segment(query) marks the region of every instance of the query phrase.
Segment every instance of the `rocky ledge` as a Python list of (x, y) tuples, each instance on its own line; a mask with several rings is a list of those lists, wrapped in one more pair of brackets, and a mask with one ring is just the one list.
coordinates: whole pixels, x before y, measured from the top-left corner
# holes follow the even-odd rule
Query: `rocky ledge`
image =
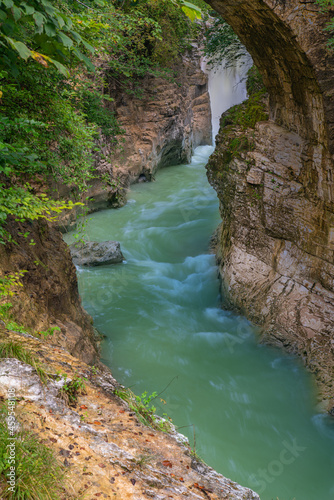
[[(241, 486), (217, 473), (194, 457), (189, 446), (183, 442), (175, 432), (167, 433), (143, 425), (125, 401), (116, 396), (119, 386), (105, 366), (92, 367), (71, 356), (65, 349), (41, 342), (33, 337), (16, 333), (0, 328), (0, 343), (24, 344), (24, 349), (29, 351), (32, 356), (37, 356), (49, 376), (47, 385), (43, 385), (33, 367), (16, 359), (0, 359), (0, 401), (6, 404), (9, 389), (15, 389), (17, 401), (15, 410), (18, 427), (28, 429), (36, 435), (39, 441), (52, 448), (60, 461), (67, 470), (67, 480), (63, 490), (63, 499), (82, 498), (97, 498), (125, 500), (152, 500), (183, 499), (212, 500), (259, 500), (259, 495)], [(84, 387), (70, 406), (64, 395), (64, 384), (79, 378), (84, 381)], [(0, 497), (4, 493), (5, 484), (0, 483)]]

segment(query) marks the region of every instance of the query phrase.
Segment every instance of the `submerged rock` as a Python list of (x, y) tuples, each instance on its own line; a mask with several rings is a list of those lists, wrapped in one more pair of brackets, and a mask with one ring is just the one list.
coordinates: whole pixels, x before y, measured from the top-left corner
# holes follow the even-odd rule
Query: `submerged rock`
[(75, 265), (84, 266), (93, 266), (113, 264), (122, 262), (124, 258), (120, 248), (120, 243), (115, 241), (107, 241), (103, 242), (81, 242), (70, 245), (70, 249), (73, 261)]

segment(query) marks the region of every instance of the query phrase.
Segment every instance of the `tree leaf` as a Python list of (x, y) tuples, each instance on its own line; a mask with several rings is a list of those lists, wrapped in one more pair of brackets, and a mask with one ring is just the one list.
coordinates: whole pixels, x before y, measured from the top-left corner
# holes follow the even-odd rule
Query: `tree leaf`
[[(201, 12), (198, 12), (197, 8), (195, 9), (186, 5), (182, 5), (181, 8), (184, 13), (189, 17), (191, 21), (194, 21), (196, 19), (201, 19), (202, 15)], [(187, 3), (189, 2), (185, 2), (185, 4)]]
[(95, 71), (95, 67), (92, 63), (89, 58), (87, 58), (83, 53), (82, 55), (81, 51), (76, 48), (74, 48), (73, 51), (77, 58), (85, 63), (86, 67), (92, 71)]
[(14, 4), (13, 0), (2, 0), (3, 4), (8, 8), (12, 8), (14, 5)]
[(58, 39), (65, 47), (70, 48), (73, 46), (73, 42), (71, 38), (70, 38), (62, 32), (59, 32), (58, 35)]
[(50, 37), (55, 37), (57, 33), (56, 30), (55, 25), (49, 22), (45, 24), (44, 29), (45, 33)]
[(40, 28), (43, 24), (45, 21), (45, 17), (39, 12), (35, 12), (33, 15), (33, 17), (37, 26)]
[(22, 16), (22, 12), (23, 14), (22, 10), (14, 5), (12, 8), (12, 10), (13, 16), (15, 21), (18, 21)]
[(35, 11), (34, 7), (31, 6), (24, 2), (23, 3), (22, 1), (21, 6), (24, 7), (26, 15), (32, 15)]
[(82, 41), (82, 38), (77, 32), (73, 31), (71, 31), (71, 34), (75, 41), (79, 43), (83, 42)]
[(65, 24), (65, 22), (62, 16), (63, 15), (61, 15), (57, 13), (55, 13), (55, 17), (58, 23), (58, 27), (61, 29)]
[(95, 51), (94, 47), (93, 47), (88, 43), (84, 40), (82, 40), (83, 45), (92, 53), (96, 52)]
[(48, 58), (48, 62), (49, 61), (57, 68), (59, 72), (68, 78), (70, 76), (69, 72), (65, 66), (58, 61), (55, 60), (51, 58)]
[(31, 56), (31, 52), (30, 50), (26, 45), (19, 41), (14, 40), (10, 37), (4, 36), (6, 40), (15, 51), (18, 52), (19, 56), (25, 60), (26, 60)]

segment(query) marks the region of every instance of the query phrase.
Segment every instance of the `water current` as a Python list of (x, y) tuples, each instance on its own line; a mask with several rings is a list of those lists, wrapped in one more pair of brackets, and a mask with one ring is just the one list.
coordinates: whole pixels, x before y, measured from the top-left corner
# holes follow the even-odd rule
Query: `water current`
[[(134, 185), (129, 194), (127, 205), (117, 210), (105, 210), (89, 217), (85, 237), (95, 241), (120, 240), (126, 261), (118, 265), (84, 269), (78, 269), (79, 284), (84, 306), (93, 317), (96, 327), (107, 337), (102, 345), (102, 359), (112, 370), (117, 380), (137, 393), (161, 391), (170, 383), (161, 396), (167, 404), (157, 399), (154, 403), (159, 414), (167, 413), (193, 445), (193, 425), (195, 430), (197, 452), (207, 463), (226, 476), (257, 491), (263, 500), (334, 500), (334, 421), (315, 410), (315, 391), (310, 377), (296, 358), (284, 354), (280, 351), (257, 343), (256, 332), (245, 318), (220, 308), (219, 285), (214, 257), (208, 250), (210, 237), (219, 222), (218, 204), (215, 192), (207, 183), (204, 166), (213, 147), (203, 146), (195, 151), (191, 164), (167, 168), (157, 173), (156, 182)], [(74, 235), (66, 235), (68, 242)]]

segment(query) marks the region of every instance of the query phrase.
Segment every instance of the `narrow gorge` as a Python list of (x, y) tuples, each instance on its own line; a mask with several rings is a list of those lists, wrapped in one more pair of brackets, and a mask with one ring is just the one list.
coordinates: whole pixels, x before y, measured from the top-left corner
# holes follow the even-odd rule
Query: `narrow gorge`
[[(27, 500), (91, 500), (97, 497), (124, 500), (183, 498), (221, 500), (329, 500), (334, 498), (333, 468), (334, 362), (334, 246), (333, 163), (334, 159), (333, 54), (327, 45), (331, 34), (325, 29), (333, 14), (332, 4), (322, 9), (319, 2), (295, 0), (207, 0), (229, 24), (250, 53), (230, 67), (212, 67), (203, 59), (201, 38), (209, 24), (201, 26), (195, 38), (188, 39), (166, 75), (147, 68), (134, 77), (126, 66), (139, 64), (127, 54), (107, 58), (103, 50), (93, 59), (99, 74), (90, 74), (85, 84), (93, 96), (103, 80), (101, 105), (117, 123), (117, 133), (103, 132), (104, 121), (98, 122), (91, 140), (82, 134), (82, 162), (88, 154), (93, 166), (84, 190), (78, 181), (66, 182), (56, 173), (32, 177), (31, 192), (43, 198), (44, 192), (64, 205), (57, 220), (31, 216), (14, 215), (4, 202), (6, 244), (0, 244), (0, 498), (17, 499), (22, 485), (31, 484)], [(144, 69), (154, 42), (164, 55), (161, 34), (151, 35), (158, 26), (141, 11), (130, 21), (126, 16), (135, 6), (123, 1), (126, 20), (117, 34), (107, 32), (112, 44), (130, 32)], [(124, 262), (93, 267), (74, 266), (68, 245), (78, 240), (120, 241)], [(67, 474), (49, 492), (37, 493), (39, 466), (22, 475), (24, 457), (31, 455), (29, 436), (43, 447), (44, 457)], [(38, 157), (6, 146), (0, 169), (1, 191), (26, 181)], [(9, 493), (7, 442), (13, 441), (7, 429), (14, 433), (17, 453), (15, 494)], [(107, 29), (99, 17), (95, 23), (73, 16), (74, 23), (82, 24), (80, 33)], [(9, 170), (22, 158), (27, 172), (7, 179)], [(82, 75), (63, 92), (76, 101)], [(34, 145), (36, 118), (22, 120)], [(59, 144), (49, 139), (48, 154), (67, 146), (59, 131)], [(31, 57), (46, 68), (51, 62), (35, 51)], [(0, 105), (14, 88), (12, 82), (0, 92)], [(36, 206), (20, 193), (15, 204)], [(15, 405), (15, 418), (11, 428), (5, 416)], [(246, 73), (253, 60), (260, 74), (250, 72), (246, 84)], [(83, 116), (89, 125), (90, 109), (87, 100)], [(0, 120), (0, 126), (19, 127), (18, 123)], [(70, 178), (69, 160), (60, 166)], [(60, 472), (50, 466), (50, 482)], [(179, 17), (174, 17), (175, 30), (179, 29)]]

